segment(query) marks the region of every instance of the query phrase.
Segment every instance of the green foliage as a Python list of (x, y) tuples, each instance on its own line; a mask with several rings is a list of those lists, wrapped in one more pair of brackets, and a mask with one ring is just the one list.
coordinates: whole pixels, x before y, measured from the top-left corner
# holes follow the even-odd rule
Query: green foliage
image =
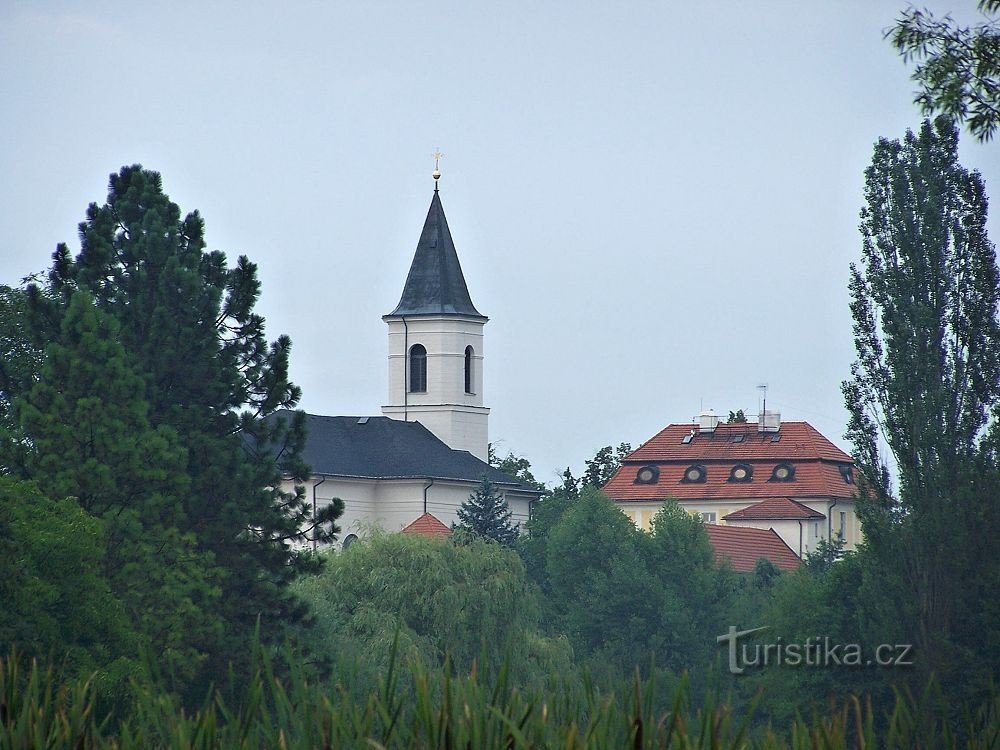
[(446, 657), (457, 672), (468, 671), (477, 663), (480, 669), (496, 669), (506, 659), (518, 680), (569, 669), (569, 652), (563, 643), (542, 637), (538, 631), (538, 607), (517, 554), (498, 545), (478, 540), (465, 544), (398, 534), (376, 536), (358, 541), (345, 552), (329, 558), (323, 572), (295, 583), (295, 589), (310, 605), (316, 621), (314, 637), (330, 646), (332, 659), (341, 651), (356, 655), (362, 660), (362, 674), (370, 675), (384, 668), (394, 640), (407, 660), (417, 660), (432, 665), (444, 664)]
[[(990, 141), (1000, 123), (1000, 32), (995, 19), (970, 28), (957, 25), (949, 15), (937, 19), (930, 11), (911, 6), (901, 13), (895, 24), (885, 35), (904, 60), (918, 62), (912, 77), (920, 86), (915, 101), (925, 116), (941, 113), (953, 121), (965, 122), (970, 132), (981, 141)], [(978, 7), (981, 12), (992, 15), (1000, 11), (1000, 0), (980, 0)]]
[(545, 489), (544, 484), (536, 480), (531, 471), (531, 465), (528, 459), (510, 452), (505, 458), (499, 459), (495, 452), (493, 444), (489, 444), (489, 464), (519, 481), (526, 486), (540, 491)]
[(748, 421), (744, 409), (740, 409), (734, 412), (730, 409), (727, 421), (726, 419), (727, 423), (745, 423)]
[(52, 658), (71, 676), (88, 676), (96, 672), (96, 681), (104, 697), (122, 693), (127, 677), (141, 673), (138, 661), (140, 640), (131, 627), (123, 604), (115, 597), (104, 574), (105, 540), (104, 523), (85, 513), (73, 499), (53, 500), (42, 494), (35, 484), (0, 476), (0, 649), (7, 651), (14, 645), (25, 657)]
[(14, 395), (26, 392), (39, 371), (43, 358), (43, 351), (33, 340), (27, 321), (27, 297), (23, 290), (0, 285), (0, 440), (13, 441), (19, 433), (13, 402)]
[(626, 674), (638, 665), (648, 664), (654, 654), (656, 663), (679, 674), (682, 670), (711, 663), (714, 650), (713, 634), (720, 631), (731, 588), (727, 572), (714, 568), (712, 550), (701, 524), (674, 504), (669, 504), (654, 518), (650, 535), (639, 530), (600, 491), (589, 487), (547, 534), (546, 565), (558, 628), (567, 634), (579, 657), (610, 664)]
[[(880, 140), (866, 175), (866, 208), (862, 211), (863, 265), (852, 266), (850, 287), (857, 359), (843, 392), (851, 416), (848, 433), (867, 481), (862, 487), (860, 510), (867, 542), (861, 586), (870, 592), (868, 616), (893, 629), (905, 622), (903, 639), (917, 644), (922, 655), (914, 680), (924, 684), (929, 673), (936, 673), (944, 689), (964, 691), (976, 684), (979, 697), (991, 676), (1000, 634), (994, 603), (1000, 564), (989, 530), (1000, 526), (1000, 506), (994, 501), (1000, 482), (996, 451), (1000, 395), (1000, 279), (993, 246), (986, 234), (987, 199), (982, 179), (958, 164), (958, 132), (943, 117), (898, 141)], [(887, 468), (878, 443), (883, 436), (892, 454), (899, 478), (898, 498), (890, 493)], [(900, 613), (889, 617), (880, 602), (896, 602)], [(984, 605), (994, 619), (982, 620)]]
[[(58, 246), (45, 285), (30, 284), (13, 308), (17, 326), (0, 319), (0, 344), (24, 340), (46, 355), (43, 365), (0, 382), (6, 404), (12, 404), (18, 429), (0, 432), (0, 464), (7, 471), (38, 480), (48, 494), (76, 496), (84, 509), (105, 523), (109, 551), (104, 560), (109, 580), (154, 650), (156, 661), (198, 700), (210, 682), (226, 675), (231, 662), (246, 664), (256, 623), (262, 619), (266, 640), (279, 636), (278, 624), (302, 618), (305, 608), (288, 593), (288, 585), (299, 573), (316, 568), (316, 559), (292, 546), (295, 541), (313, 537), (312, 514), (303, 491), (281, 492), (281, 476), (303, 477), (307, 471), (298, 456), (304, 439), (302, 415), (284, 410), (295, 406), (301, 393), (288, 379), (289, 341), (285, 336), (268, 345), (262, 317), (252, 311), (261, 290), (254, 265), (242, 256), (231, 269), (222, 253), (205, 251), (202, 220), (196, 212), (185, 217), (163, 192), (160, 175), (133, 165), (112, 176), (106, 204), (92, 204), (80, 229), (81, 251), (74, 259), (65, 245)], [(334, 504), (318, 518), (318, 539), (332, 539), (339, 506)]]
[(832, 540), (820, 539), (816, 545), (815, 550), (806, 554), (803, 563), (805, 567), (816, 572), (825, 572), (831, 569), (836, 561), (843, 558), (846, 542), (843, 537), (837, 536)]
[(512, 547), (517, 541), (519, 532), (512, 520), (512, 515), (506, 500), (498, 489), (491, 481), (484, 477), (479, 486), (460, 507), (457, 513), (459, 520), (456, 531), (468, 533), (474, 537), (493, 541), (507, 547)]
[(580, 481), (582, 488), (589, 486), (598, 487), (603, 487), (620, 467), (623, 459), (632, 451), (631, 444), (623, 442), (614, 450), (611, 445), (606, 446), (598, 451), (593, 458), (585, 462), (586, 470)]
[[(65, 681), (35, 664), (22, 671), (15, 660), (0, 660), (0, 747), (33, 748), (182, 748), (200, 750), (239, 748), (480, 748), (484, 750), (551, 747), (579, 750), (587, 748), (714, 748), (720, 750), (845, 750), (850, 747), (882, 747), (888, 750), (919, 748), (986, 750), (1000, 741), (1000, 699), (995, 695), (954, 724), (940, 718), (931, 689), (915, 697), (897, 696), (881, 732), (873, 709), (853, 696), (838, 697), (807, 721), (797, 716), (777, 728), (751, 732), (753, 709), (738, 710), (712, 699), (694, 707), (685, 685), (666, 691), (660, 681), (634, 678), (605, 693), (571, 679), (555, 679), (545, 688), (519, 689), (502, 678), (492, 682), (475, 673), (457, 678), (448, 670), (416, 668), (401, 676), (397, 665), (391, 665), (377, 690), (357, 701), (345, 690), (325, 691), (294, 670), (291, 679), (280, 679), (265, 654), (258, 652), (243, 701), (233, 704), (219, 697), (193, 712), (178, 712), (166, 697), (150, 690), (142, 694), (135, 714), (113, 727), (101, 721), (92, 685), (80, 680)], [(395, 687), (402, 677), (413, 700), (403, 704)]]
[(27, 471), (51, 497), (73, 496), (86, 512), (102, 520), (106, 551), (100, 563), (107, 581), (166, 673), (183, 682), (189, 681), (222, 631), (222, 624), (212, 613), (219, 593), (204, 574), (213, 565), (210, 553), (198, 549), (194, 533), (182, 531), (184, 520), (181, 502), (190, 483), (183, 469), (186, 455), (171, 427), (153, 428), (148, 421), (144, 379), (128, 364), (115, 319), (95, 308), (86, 290), (70, 294), (58, 339), (49, 345), (38, 381), (18, 404), (22, 424), (32, 443), (24, 458)]

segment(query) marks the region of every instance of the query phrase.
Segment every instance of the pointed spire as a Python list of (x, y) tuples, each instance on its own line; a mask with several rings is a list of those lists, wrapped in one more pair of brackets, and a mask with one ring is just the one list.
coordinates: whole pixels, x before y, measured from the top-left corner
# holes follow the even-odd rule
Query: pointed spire
[(400, 302), (389, 316), (450, 314), (486, 318), (476, 310), (472, 302), (436, 187), (406, 281)]

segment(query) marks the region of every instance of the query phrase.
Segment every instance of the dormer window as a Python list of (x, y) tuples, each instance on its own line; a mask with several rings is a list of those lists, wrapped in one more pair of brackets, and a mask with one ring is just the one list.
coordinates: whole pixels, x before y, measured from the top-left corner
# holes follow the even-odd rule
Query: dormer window
[(423, 393), (427, 391), (427, 355), (425, 347), (420, 344), (416, 344), (411, 347), (409, 354), (409, 391), (415, 393)]
[(635, 484), (656, 484), (659, 477), (659, 470), (657, 466), (648, 465), (640, 468), (636, 475)]
[(843, 479), (846, 484), (854, 484), (854, 479), (851, 465), (840, 465), (838, 468)]
[(795, 469), (790, 463), (779, 463), (773, 470), (770, 481), (785, 482), (794, 480)]
[(706, 481), (707, 476), (707, 472), (704, 466), (700, 465), (692, 465), (686, 469), (683, 477), (681, 481), (684, 483), (702, 483)]
[(749, 482), (752, 480), (753, 470), (749, 464), (741, 463), (733, 467), (730, 473), (729, 480), (731, 482)]

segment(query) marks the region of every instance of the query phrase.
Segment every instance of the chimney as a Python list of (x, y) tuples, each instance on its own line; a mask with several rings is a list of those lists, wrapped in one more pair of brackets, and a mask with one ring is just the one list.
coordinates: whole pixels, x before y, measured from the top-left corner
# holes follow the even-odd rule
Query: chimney
[(764, 410), (758, 417), (758, 433), (774, 433), (779, 432), (780, 428), (781, 420), (780, 412), (774, 411), (770, 411)]
[(699, 432), (708, 433), (714, 432), (720, 421), (718, 416), (711, 408), (699, 415), (698, 420)]

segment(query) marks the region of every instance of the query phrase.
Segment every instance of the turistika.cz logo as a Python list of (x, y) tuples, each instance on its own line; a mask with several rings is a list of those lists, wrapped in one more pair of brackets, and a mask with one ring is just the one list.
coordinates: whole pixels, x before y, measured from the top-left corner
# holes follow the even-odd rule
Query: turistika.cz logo
[(802, 643), (785, 643), (780, 636), (770, 643), (757, 643), (739, 642), (751, 635), (770, 629), (766, 626), (739, 631), (735, 626), (729, 626), (728, 632), (717, 637), (717, 643), (728, 643), (728, 667), (731, 674), (744, 674), (747, 669), (758, 669), (771, 666), (845, 667), (903, 667), (912, 666), (912, 644), (880, 644), (867, 654), (861, 644), (847, 644), (835, 643), (828, 637), (809, 637)]

